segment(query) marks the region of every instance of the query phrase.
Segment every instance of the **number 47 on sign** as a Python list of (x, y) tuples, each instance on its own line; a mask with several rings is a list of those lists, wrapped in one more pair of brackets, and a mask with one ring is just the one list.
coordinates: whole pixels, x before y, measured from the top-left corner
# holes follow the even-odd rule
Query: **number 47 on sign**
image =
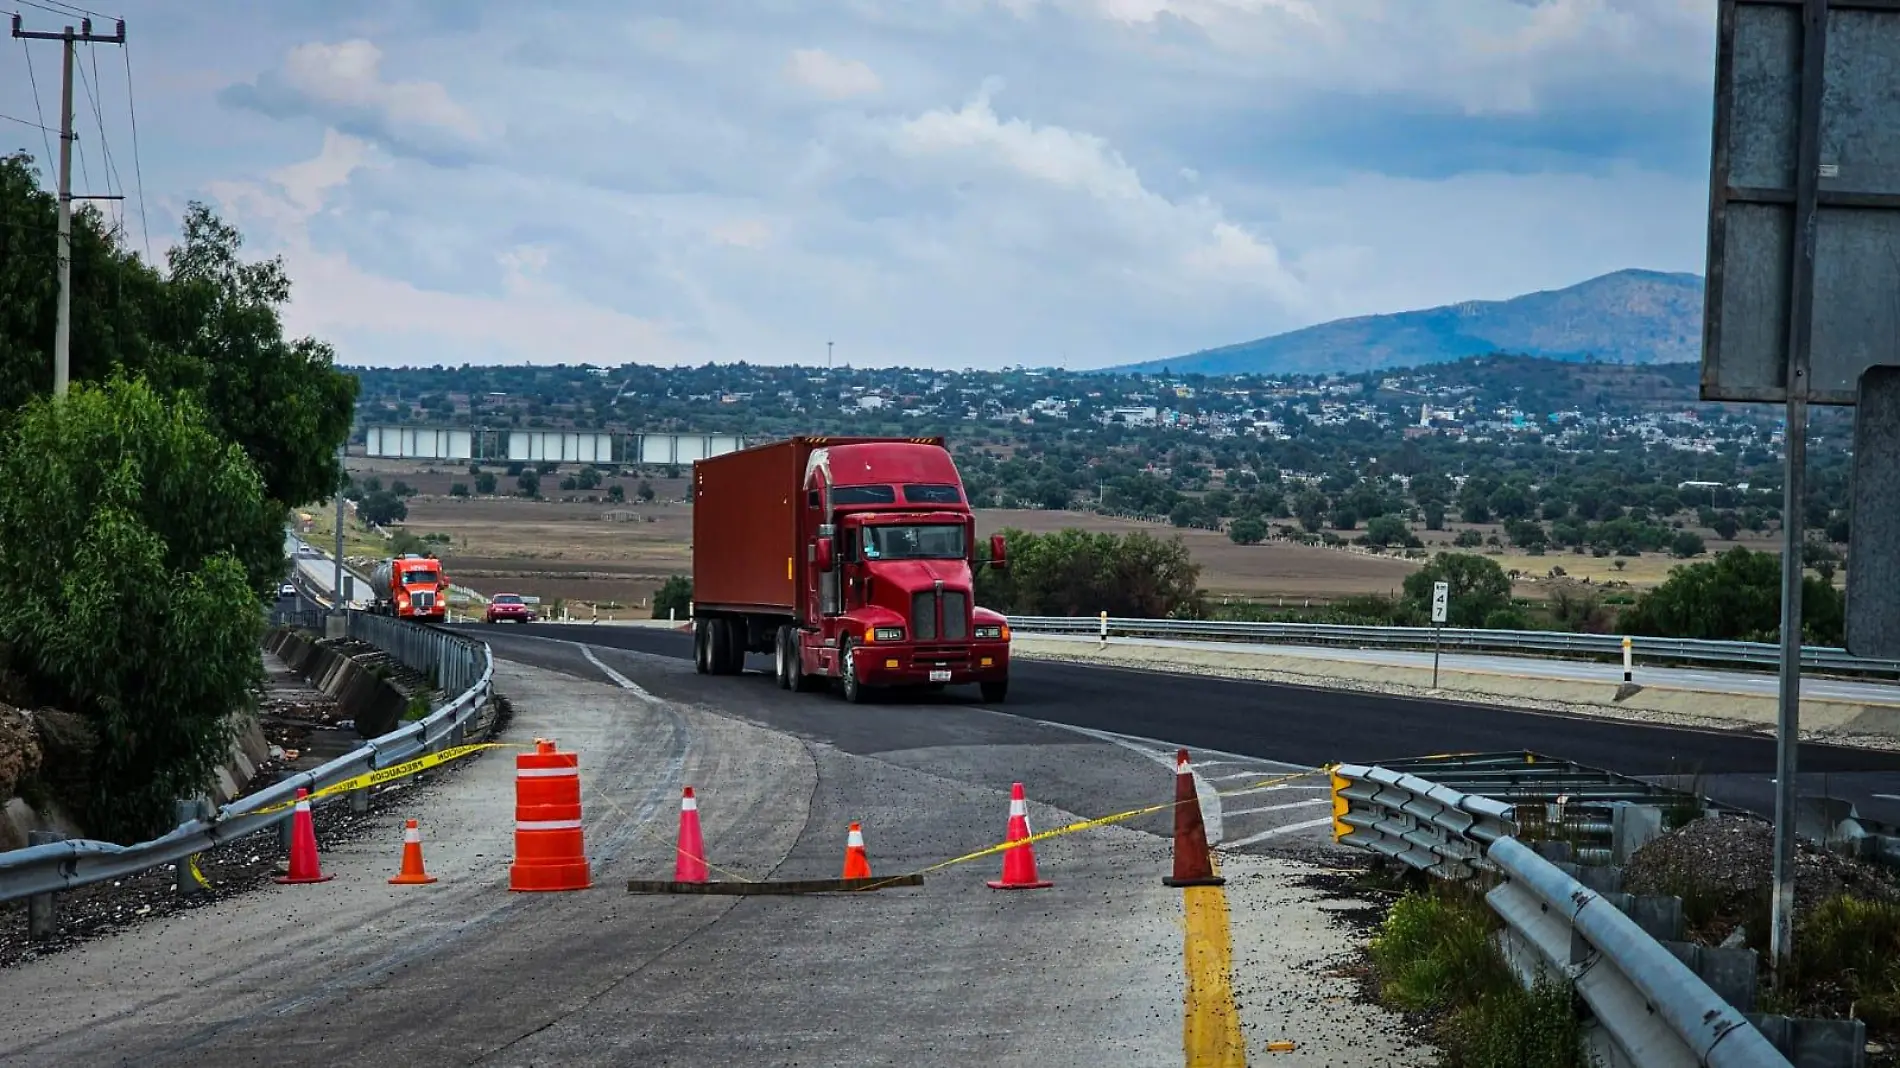
[(1448, 613), (1449, 583), (1445, 581), (1438, 581), (1434, 583), (1431, 606), (1431, 618), (1434, 625), (1434, 650), (1432, 690), (1438, 689), (1440, 653), (1439, 628), (1447, 621)]

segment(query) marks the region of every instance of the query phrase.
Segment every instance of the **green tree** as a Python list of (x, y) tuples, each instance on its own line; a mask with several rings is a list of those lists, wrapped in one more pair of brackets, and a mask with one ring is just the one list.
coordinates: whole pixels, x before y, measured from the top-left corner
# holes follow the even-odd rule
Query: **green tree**
[(649, 481), (643, 479), (638, 483), (636, 494), (642, 502), (651, 502), (655, 497), (655, 491)]
[(450, 496), (457, 498), (467, 498), (470, 494), (469, 488), (466, 483), (457, 481), (453, 483), (450, 488)]
[[(1704, 639), (1776, 641), (1779, 633), (1781, 566), (1778, 554), (1762, 553), (1738, 547), (1723, 552), (1710, 561), (1674, 567), (1666, 580), (1645, 595), (1620, 620), (1621, 627), (1631, 634)], [(1842, 592), (1812, 576), (1803, 576), (1804, 642), (1837, 645), (1843, 640), (1844, 606)]]
[(675, 613), (679, 619), (688, 618), (692, 612), (692, 582), (689, 576), (675, 575), (667, 578), (653, 596), (652, 619), (669, 618), (669, 613)]
[(578, 488), (584, 491), (596, 489), (601, 485), (602, 480), (600, 471), (596, 467), (588, 466), (580, 469), (575, 476)]
[(476, 476), (475, 488), (477, 493), (483, 495), (493, 495), (497, 488), (497, 477), (491, 472), (483, 471)]
[(364, 522), (380, 526), (405, 521), (407, 516), (407, 507), (402, 498), (392, 491), (383, 490), (371, 493), (364, 497), (357, 507), (357, 514)]
[(625, 491), (623, 486), (619, 483), (615, 483), (608, 488), (607, 496), (609, 501), (616, 503), (623, 503), (625, 499)]
[[(99, 381), (118, 371), (144, 378), (161, 396), (188, 392), (200, 406), (207, 428), (244, 448), (261, 476), (267, 496), (287, 506), (327, 499), (342, 478), (334, 453), (348, 435), (359, 386), (356, 377), (336, 369), (331, 348), (311, 338), (285, 340), (279, 312), (289, 301), (290, 286), (280, 261), (244, 262), (239, 233), (195, 201), (184, 212), (181, 241), (169, 250), (163, 274), (124, 247), (97, 211), (86, 206), (73, 215), (71, 381)], [(0, 159), (0, 421), (31, 398), (51, 393), (50, 358), (56, 320), (56, 199), (40, 189), (31, 157), (17, 153)]]
[(1235, 519), (1229, 526), (1229, 539), (1236, 544), (1245, 545), (1257, 544), (1265, 539), (1267, 531), (1265, 524), (1258, 519), (1250, 517)]
[(540, 491), (540, 475), (537, 470), (530, 468), (522, 471), (517, 478), (518, 491), (520, 496), (532, 498), (538, 496)]
[(1480, 627), (1492, 613), (1510, 607), (1511, 586), (1509, 578), (1495, 561), (1477, 554), (1439, 552), (1422, 568), (1405, 577), (1403, 588), (1404, 598), (1417, 610), (1429, 613), (1434, 584), (1440, 581), (1448, 582), (1447, 624), (1458, 627)]
[(983, 567), (977, 573), (979, 603), (1000, 611), (1036, 615), (1093, 615), (1103, 610), (1118, 616), (1157, 618), (1196, 618), (1205, 609), (1198, 583), (1200, 571), (1179, 536), (1164, 541), (1139, 530), (1125, 535), (1094, 533), (1071, 528), (1046, 534), (1032, 534), (1014, 530), (1002, 531), (1009, 552), (1006, 571)]
[(1707, 549), (1704, 541), (1699, 535), (1691, 531), (1685, 530), (1677, 533), (1672, 541), (1671, 548), (1672, 554), (1679, 558), (1687, 558), (1700, 555)]
[(242, 448), (219, 439), (209, 413), (190, 398), (169, 401), (145, 382), (114, 377), (101, 384), (75, 383), (64, 401), (33, 400), (15, 415), (0, 443), (0, 603), (0, 638), (37, 700), (80, 714), (97, 728), (102, 739), (87, 777), (87, 824), (94, 835), (134, 841), (171, 825), (171, 802), (207, 787), (229, 743), (232, 714), (245, 707), (251, 685), (262, 681), (257, 652), (262, 626), (259, 592), (242, 552), (259, 537), (281, 538), (282, 512), (268, 499), (262, 479)]
[(1396, 515), (1379, 515), (1368, 521), (1366, 529), (1365, 540), (1368, 544), (1382, 546), (1405, 545), (1415, 540), (1405, 522)]

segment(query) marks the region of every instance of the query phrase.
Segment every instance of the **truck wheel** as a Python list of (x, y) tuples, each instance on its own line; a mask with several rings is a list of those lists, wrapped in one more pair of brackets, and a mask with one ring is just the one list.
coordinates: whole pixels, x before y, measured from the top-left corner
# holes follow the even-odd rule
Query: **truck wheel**
[(865, 687), (860, 683), (855, 673), (856, 650), (854, 645), (847, 641), (841, 653), (840, 667), (841, 665), (840, 682), (844, 699), (849, 703), (861, 704), (866, 701)]
[(1007, 679), (995, 681), (984, 681), (979, 684), (980, 694), (983, 701), (987, 703), (1003, 703), (1006, 697), (1008, 685)]
[(777, 631), (775, 647), (775, 680), (779, 688), (788, 690), (793, 688), (793, 676), (801, 671), (792, 648), (793, 634), (792, 627), (783, 626)]
[(747, 625), (743, 619), (727, 618), (723, 622), (725, 660), (721, 673), (731, 675), (742, 675), (745, 669)]
[(700, 619), (695, 622), (693, 634), (694, 646), (694, 661), (696, 673), (704, 675), (712, 673), (712, 664), (708, 620)]
[(716, 675), (728, 674), (730, 659), (730, 630), (723, 618), (714, 618), (707, 621), (708, 673)]

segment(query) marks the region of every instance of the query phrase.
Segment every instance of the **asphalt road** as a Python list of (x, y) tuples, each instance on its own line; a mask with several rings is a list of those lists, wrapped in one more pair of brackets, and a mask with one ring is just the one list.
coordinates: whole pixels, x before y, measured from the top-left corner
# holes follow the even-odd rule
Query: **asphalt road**
[[(1123, 743), (978, 708), (854, 707), (777, 690), (760, 677), (701, 679), (683, 658), (496, 633), (498, 687), (516, 706), (509, 741), (548, 737), (581, 754), (586, 836), (595, 887), (568, 895), (507, 892), (515, 774), (506, 750), (486, 755), (392, 811), (376, 835), (325, 852), (326, 884), (267, 889), (173, 916), (0, 973), (0, 1003), (35, 1007), (10, 1019), (0, 1065), (323, 1066), (399, 1060), (454, 1065), (1154, 1065), (1187, 1062), (1183, 1022), (1187, 961), (1183, 892), (1163, 887), (1169, 842), (1136, 826), (1111, 826), (1045, 841), (1035, 851), (1049, 890), (997, 893), (998, 857), (930, 871), (924, 886), (850, 895), (751, 898), (629, 895), (624, 880), (670, 875), (680, 785), (697, 787), (709, 859), (722, 879), (835, 877), (849, 820), (862, 821), (877, 874), (917, 870), (1003, 839), (1009, 782), (1024, 781), (1036, 830), (1171, 796), (1172, 770)], [(1274, 1064), (1423, 1065), (1431, 1061), (1390, 1014), (1355, 1002), (1353, 980), (1338, 973), (1351, 944), (1309, 880), (1317, 868), (1282, 856), (1234, 855), (1225, 861), (1239, 1023), (1256, 1058), (1276, 1039), (1299, 1043)], [(420, 818), (433, 887), (392, 887), (403, 816)]]
[[(1718, 800), (1765, 814), (1773, 811), (1774, 742), (1759, 735), (1671, 727), (1358, 692), (1026, 660), (1014, 662), (1010, 699), (993, 710), (984, 710), (972, 691), (922, 699), (947, 723), (987, 711), (1116, 735), (1155, 739), (1233, 758), (1311, 766), (1342, 760), (1366, 763), (1446, 752), (1530, 750), (1635, 776), (1658, 777), (1700, 772), (1706, 793)], [(688, 661), (687, 683), (719, 696), (759, 689), (775, 694), (765, 657), (753, 657), (749, 674), (738, 678), (707, 678), (690, 675), (690, 635), (664, 628), (535, 624), (466, 627), (502, 649), (526, 648), (521, 637), (552, 638)], [(1846, 798), (1870, 819), (1900, 824), (1900, 753), (1805, 743), (1800, 750), (1802, 793)], [(801, 726), (825, 738), (848, 737), (851, 724), (877, 712), (855, 712), (833, 695), (784, 695)], [(1293, 809), (1257, 816), (1275, 825), (1302, 821)], [(1250, 836), (1228, 827), (1228, 844)], [(1224, 808), (1260, 806), (1237, 801)]]

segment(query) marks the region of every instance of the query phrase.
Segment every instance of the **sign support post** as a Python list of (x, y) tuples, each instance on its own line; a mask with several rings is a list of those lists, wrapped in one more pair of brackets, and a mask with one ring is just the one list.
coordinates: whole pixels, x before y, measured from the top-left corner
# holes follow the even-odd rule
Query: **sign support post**
[(1434, 649), (1432, 690), (1438, 690), (1440, 660), (1442, 645), (1442, 627), (1448, 617), (1448, 602), (1449, 584), (1445, 581), (1438, 581), (1434, 583), (1432, 598), (1432, 619), (1434, 626)]

